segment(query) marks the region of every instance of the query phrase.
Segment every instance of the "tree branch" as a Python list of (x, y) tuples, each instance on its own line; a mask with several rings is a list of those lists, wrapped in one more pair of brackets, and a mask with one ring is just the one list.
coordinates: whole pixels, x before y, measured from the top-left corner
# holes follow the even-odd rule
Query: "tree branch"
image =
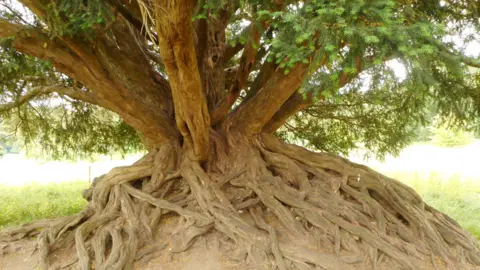
[[(290, 97), (280, 108), (264, 127), (262, 132), (270, 133), (274, 132), (284, 124), (285, 124), (290, 117), (298, 112), (307, 108), (314, 104), (314, 100), (313, 91), (310, 91), (305, 97), (298, 91)], [(355, 58), (356, 66), (357, 71), (353, 74), (348, 74), (345, 72), (341, 71), (339, 77), (338, 83), (336, 87), (341, 88), (352, 81), (362, 70), (363, 70), (364, 66), (359, 56)], [(316, 92), (321, 92), (326, 89), (321, 89)], [(324, 99), (321, 95), (318, 99)]]
[(244, 46), (239, 42), (238, 42), (233, 45), (228, 44), (225, 50), (225, 62), (227, 62), (234, 56), (244, 48)]
[(294, 92), (300, 87), (303, 80), (308, 72), (308, 64), (297, 64), (286, 76), (283, 69), (278, 68), (264, 86), (259, 90), (257, 94), (241, 107), (238, 110), (233, 116), (229, 124), (231, 124), (233, 128), (248, 135), (260, 133), (263, 127)]
[(46, 95), (50, 94), (54, 92), (64, 91), (67, 87), (56, 85), (52, 85), (54, 86), (46, 86), (36, 87), (29, 91), (25, 94), (19, 97), (14, 101), (4, 104), (0, 104), (0, 112), (4, 112), (20, 106), (39, 96)]
[(161, 56), (164, 61), (169, 80), (171, 85), (175, 110), (175, 117), (177, 125), (187, 144), (191, 144), (197, 157), (201, 160), (207, 160), (209, 152), (209, 139), (210, 117), (205, 96), (203, 90), (196, 56), (193, 27), (191, 18), (196, 4), (193, 1), (181, 0), (176, 2), (158, 1), (154, 2), (156, 24)]
[(237, 72), (239, 68), (239, 66), (237, 65), (225, 69), (224, 71), (225, 75), (225, 87), (226, 89), (230, 89), (232, 87), (236, 77)]
[(64, 87), (54, 91), (60, 95), (64, 95), (76, 100), (82, 101), (91, 104), (97, 105), (104, 108), (109, 109), (110, 106), (109, 106), (107, 102), (102, 100), (92, 92), (89, 92), (78, 90), (72, 87)]
[[(225, 56), (224, 54), (225, 63), (226, 63), (234, 56), (238, 53), (246, 46), (239, 42), (236, 42), (234, 45), (228, 44), (225, 50)], [(247, 33), (252, 33), (252, 29), (256, 27), (253, 27), (253, 23), (251, 23), (251, 24), (245, 27), (238, 36), (241, 36), (249, 34)]]
[[(43, 59), (49, 59), (57, 70), (66, 74), (73, 79), (81, 82), (103, 100), (102, 104), (108, 109), (118, 114), (127, 123), (140, 132), (153, 142), (163, 141), (178, 138), (178, 133), (172, 124), (173, 120), (162, 110), (162, 101), (168, 103), (168, 96), (162, 96), (158, 86), (154, 82), (148, 71), (141, 73), (146, 68), (140, 69), (138, 65), (141, 61), (141, 52), (137, 52), (138, 55), (129, 61), (122, 61), (123, 65), (119, 64), (119, 60), (132, 58), (128, 53), (136, 52), (137, 48), (121, 43), (120, 46), (124, 47), (121, 54), (116, 54), (116, 58), (112, 58), (112, 53), (117, 52), (118, 43), (114, 50), (106, 48), (102, 39), (97, 40), (97, 45), (95, 49), (84, 44), (75, 42), (67, 37), (62, 40), (50, 38), (39, 29), (28, 27), (22, 25), (11, 23), (5, 20), (0, 20), (0, 37), (14, 37), (13, 46), (19, 51)], [(136, 81), (126, 81), (132, 76), (124, 76), (125, 64), (129, 72), (136, 71)], [(122, 39), (118, 42), (130, 42)], [(105, 59), (102, 63), (98, 60)]]
[(259, 89), (261, 89), (270, 78), (271, 78), (278, 66), (278, 64), (274, 63), (274, 61), (271, 62), (265, 61), (266, 62), (262, 65), (258, 74), (255, 78), (249, 90), (243, 103), (245, 103), (257, 93)]
[(103, 101), (97, 96), (94, 93), (77, 90), (72, 87), (69, 87), (61, 85), (51, 85), (49, 86), (42, 86), (36, 87), (26, 93), (22, 96), (18, 97), (15, 101), (8, 103), (4, 104), (0, 104), (0, 112), (4, 112), (20, 106), (40, 96), (47, 95), (52, 93), (56, 93), (60, 95), (64, 95), (76, 100), (82, 101), (91, 104), (97, 105), (107, 109), (109, 108), (108, 102)]
[(480, 68), (480, 59), (477, 59), (463, 55), (460, 53), (452, 51), (444, 44), (440, 42), (436, 42), (435, 44), (439, 51), (458, 58), (461, 62), (469, 66), (477, 68)]
[(262, 131), (266, 133), (273, 133), (284, 124), (290, 117), (298, 112), (307, 108), (313, 104), (313, 92), (309, 92), (305, 98), (302, 94), (297, 92), (288, 99), (268, 122), (265, 126)]
[(219, 100), (222, 100), (225, 94), (225, 77), (226, 75), (224, 71), (225, 63), (224, 59), (225, 47), (225, 30), (227, 26), (230, 13), (231, 4), (226, 5), (215, 10), (207, 10), (207, 18), (202, 20), (197, 21), (196, 33), (197, 39), (197, 56), (199, 68), (202, 80), (202, 84), (205, 94), (209, 111), (211, 114), (215, 109)]
[[(108, 0), (108, 1), (121, 15), (139, 31), (142, 31), (143, 27), (143, 22), (132, 14), (129, 9), (116, 0)], [(158, 38), (157, 34), (153, 33), (151, 33), (152, 41), (156, 43), (158, 43)], [(131, 5), (137, 1), (129, 1), (133, 3), (129, 4)]]
[(15, 24), (5, 20), (1, 19), (0, 20), (0, 38), (14, 37), (15, 36), (21, 31), (25, 29), (25, 27), (19, 24)]
[(244, 86), (247, 80), (248, 76), (254, 67), (258, 50), (257, 48), (259, 44), (261, 35), (262, 34), (257, 27), (250, 27), (249, 39), (247, 41), (240, 60), (240, 64), (237, 70), (236, 76), (230, 89), (226, 97), (213, 113), (212, 116), (212, 124), (214, 125), (223, 119), (239, 96), (241, 90)]
[(48, 3), (47, 1), (27, 0), (17, 0), (25, 6), (40, 18), (42, 19), (46, 17), (45, 7)]

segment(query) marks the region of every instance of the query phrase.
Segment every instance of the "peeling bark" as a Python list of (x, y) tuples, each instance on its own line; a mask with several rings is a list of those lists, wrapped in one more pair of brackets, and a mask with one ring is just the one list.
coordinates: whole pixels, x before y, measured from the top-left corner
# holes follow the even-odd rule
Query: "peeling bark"
[(283, 69), (277, 69), (273, 75), (259, 91), (257, 94), (248, 101), (231, 117), (232, 119), (225, 125), (230, 125), (235, 129), (245, 133), (246, 134), (256, 134), (260, 133), (265, 124), (269, 121), (285, 101), (300, 87), (303, 80), (308, 71), (308, 66), (304, 64), (297, 64), (286, 76)]
[(208, 159), (209, 143), (210, 115), (207, 106), (206, 98), (204, 94), (198, 67), (195, 48), (193, 26), (191, 20), (195, 5), (193, 1), (174, 1), (170, 2), (158, 1), (155, 7), (156, 24), (159, 37), (160, 52), (166, 68), (172, 90), (173, 99), (175, 110), (175, 119), (178, 128), (183, 136), (185, 141), (192, 144), (195, 152), (199, 160), (204, 160)]
[(250, 27), (250, 31), (249, 38), (246, 44), (240, 59), (240, 64), (237, 70), (235, 78), (225, 98), (215, 110), (212, 115), (212, 124), (215, 125), (223, 119), (239, 96), (242, 89), (244, 87), (250, 73), (254, 67), (258, 51), (257, 48), (259, 44), (261, 33), (258, 27)]

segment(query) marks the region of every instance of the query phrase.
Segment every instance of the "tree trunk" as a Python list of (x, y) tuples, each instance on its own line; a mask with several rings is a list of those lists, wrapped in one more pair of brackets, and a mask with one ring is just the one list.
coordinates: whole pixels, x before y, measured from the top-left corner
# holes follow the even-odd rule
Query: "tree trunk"
[[(131, 269), (136, 264), (141, 266), (153, 258), (174, 254), (178, 257), (200, 238), (207, 239), (221, 254), (222, 268), (243, 269), (468, 269), (480, 266), (480, 254), (474, 239), (453, 220), (426, 204), (414, 190), (395, 180), (382, 175), (364, 166), (352, 163), (338, 156), (312, 152), (297, 146), (285, 144), (273, 136), (264, 134), (248, 138), (215, 133), (210, 139), (213, 145), (208, 164), (200, 164), (191, 146), (163, 145), (131, 166), (116, 168), (96, 181), (83, 195), (90, 202), (83, 211), (73, 216), (47, 221), (35, 222), (0, 232), (0, 246), (4, 253), (13, 241), (38, 235), (38, 249), (41, 259), (41, 269), (53, 269), (57, 266), (65, 266), (65, 262), (54, 255), (60, 250), (74, 247), (76, 255), (67, 267), (77, 264), (79, 269)], [(178, 220), (178, 226), (171, 231), (172, 220)]]

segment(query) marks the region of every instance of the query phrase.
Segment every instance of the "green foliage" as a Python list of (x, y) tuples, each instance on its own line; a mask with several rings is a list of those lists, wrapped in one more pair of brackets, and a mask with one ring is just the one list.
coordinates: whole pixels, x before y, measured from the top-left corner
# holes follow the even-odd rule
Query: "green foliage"
[(81, 34), (84, 38), (93, 39), (97, 31), (103, 28), (114, 19), (113, 14), (107, 5), (106, 1), (100, 0), (67, 0), (69, 1), (50, 2), (46, 7), (48, 32), (52, 38), (65, 35), (72, 37)]
[[(0, 112), (0, 118), (2, 122), (0, 128), (0, 144), (3, 138), (9, 138), (12, 143), (30, 148), (41, 149), (44, 156), (57, 159), (62, 158), (73, 159), (90, 155), (94, 153), (102, 154), (136, 152), (143, 150), (143, 146), (135, 130), (123, 122), (117, 115), (102, 108), (55, 94), (38, 97), (35, 101), (28, 102), (12, 110)], [(0, 103), (8, 103), (16, 100), (21, 96), (35, 88), (50, 84), (52, 82), (69, 87), (77, 87), (81, 91), (89, 91), (80, 84), (53, 69), (50, 62), (31, 57), (17, 52), (11, 47), (11, 40), (7, 39), (0, 44)], [(13, 142), (12, 137), (17, 138)]]
[[(127, 153), (143, 151), (143, 146), (136, 132), (116, 115), (103, 109), (83, 103), (75, 102), (65, 102), (54, 106), (50, 104), (39, 104), (35, 106), (23, 106), (18, 109), (18, 114), (11, 114), (8, 119), (8, 129), (15, 134), (17, 138), (22, 139), (27, 151), (32, 151), (45, 158), (62, 159), (70, 159), (85, 158), (95, 153), (98, 154)], [(38, 148), (42, 150), (38, 154)]]
[[(396, 154), (415, 139), (415, 129), (425, 121), (425, 108), (430, 99), (426, 97), (419, 97), (409, 90), (415, 86), (409, 81), (397, 82), (392, 79), (393, 73), (386, 70), (372, 78), (370, 89), (366, 91), (361, 90), (364, 86), (365, 81), (360, 78), (353, 81), (349, 86), (344, 88), (339, 92), (333, 93), (327, 89), (322, 92), (324, 99), (292, 118), (278, 133), (292, 142), (301, 139), (307, 147), (319, 150), (347, 155), (352, 150), (359, 148), (366, 149), (368, 154), (373, 154), (382, 159), (387, 153)], [(317, 91), (321, 89), (330, 88), (329, 84), (316, 86), (312, 83), (308, 86), (315, 88), (311, 90), (307, 89), (305, 91)], [(312, 79), (325, 83), (324, 74), (319, 74)]]
[[(449, 128), (471, 129), (471, 123), (480, 118), (480, 76), (478, 71), (465, 65), (463, 52), (453, 43), (444, 41), (453, 36), (463, 36), (465, 44), (479, 36), (465, 38), (464, 29), (478, 27), (479, 8), (466, 2), (417, 1), (407, 5), (401, 1), (385, 0), (365, 1), (361, 0), (339, 1), (316, 0), (292, 4), (280, 11), (259, 1), (247, 1), (243, 10), (246, 15), (253, 16), (254, 21), (269, 21), (274, 32), (264, 36), (263, 45), (269, 48), (266, 60), (275, 62), (287, 72), (298, 63), (310, 63), (315, 68), (320, 61), (324, 66), (319, 69), (314, 68), (299, 91), (306, 96), (312, 92), (317, 100), (316, 104), (293, 117), (277, 134), (289, 141), (300, 143), (314, 149), (345, 154), (359, 146), (380, 157), (388, 153), (396, 154), (402, 148), (418, 138), (418, 132), (423, 131), (429, 137), (428, 130), (420, 128), (431, 124), (433, 114), (438, 116), (440, 123), (448, 123)], [(405, 68), (405, 77), (399, 78), (395, 69), (389, 62), (392, 58)], [(361, 75), (345, 87), (338, 87), (342, 76), (355, 77), (359, 71)], [(241, 24), (237, 23), (234, 33), (241, 33)], [(243, 38), (236, 36), (229, 40), (234, 43)], [(470, 58), (471, 63), (479, 63), (478, 59)]]
[(65, 182), (44, 184), (34, 183), (23, 186), (12, 186), (0, 185), (0, 228), (20, 224), (31, 221), (41, 219), (72, 215), (79, 212), (86, 206), (87, 202), (81, 196), (81, 192), (88, 187), (88, 182), (82, 181), (74, 181), (70, 182)]
[[(290, 68), (306, 59), (312, 59), (317, 62), (321, 61), (324, 55), (328, 57), (327, 66), (332, 67), (342, 61), (342, 69), (356, 70), (353, 59), (359, 55), (368, 54), (380, 62), (386, 57), (398, 52), (409, 58), (428, 57), (438, 52), (438, 48), (434, 45), (438, 38), (444, 35), (445, 26), (441, 23), (432, 23), (423, 10), (415, 11), (411, 8), (403, 5), (398, 1), (388, 0), (366, 1), (361, 0), (343, 1), (336, 1), (318, 0), (295, 6), (287, 10), (273, 12), (268, 10), (259, 10), (260, 18), (273, 21), (273, 25), (279, 30), (277, 36), (269, 42), (272, 47), (271, 54), (282, 67)], [(415, 15), (415, 19), (410, 17)]]
[(4, 154), (11, 153), (16, 153), (20, 152), (21, 147), (20, 145), (14, 136), (3, 131), (7, 129), (0, 122), (0, 159)]
[(426, 114), (426, 124), (417, 126), (415, 132), (415, 141), (420, 142), (427, 142), (438, 146), (447, 147), (465, 146), (473, 142), (475, 136), (475, 132), (478, 128), (474, 121), (464, 126), (455, 125), (451, 125), (451, 120), (439, 117), (437, 108), (430, 106)]

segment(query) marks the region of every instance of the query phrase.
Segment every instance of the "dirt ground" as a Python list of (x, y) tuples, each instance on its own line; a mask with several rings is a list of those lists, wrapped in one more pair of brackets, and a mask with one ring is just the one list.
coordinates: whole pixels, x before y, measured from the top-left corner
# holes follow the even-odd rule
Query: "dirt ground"
[[(170, 253), (169, 244), (172, 240), (171, 235), (175, 223), (171, 221), (164, 225), (166, 225), (154, 244), (164, 243), (165, 248), (153, 254), (153, 259), (146, 263), (138, 262), (134, 265), (134, 270), (229, 270), (240, 269), (244, 270), (271, 269), (265, 265), (255, 265), (244, 263), (239, 263), (238, 260), (233, 260), (234, 254), (230, 254), (226, 245), (220, 240), (222, 236), (217, 232), (210, 233), (199, 237), (187, 251), (180, 253)], [(36, 239), (30, 239), (17, 242), (8, 246), (6, 255), (0, 254), (0, 270), (42, 270), (37, 265), (39, 253), (35, 251)], [(56, 261), (49, 270), (60, 270), (59, 263), (63, 266), (67, 264), (76, 262), (74, 246), (71, 250), (65, 250), (54, 254)], [(365, 264), (356, 265), (354, 269), (361, 269), (368, 270), (373, 268), (369, 262)], [(437, 270), (446, 269), (445, 265), (440, 260), (436, 260)], [(392, 269), (381, 266), (376, 269), (383, 270), (388, 270)], [(75, 264), (63, 269), (76, 269)], [(463, 270), (480, 270), (480, 268), (460, 269)], [(422, 269), (429, 270), (435, 270), (429, 266)], [(298, 269), (290, 265), (289, 269)]]
[[(210, 269), (223, 269), (227, 270), (234, 269), (258, 269), (244, 265), (242, 266), (235, 262), (230, 263), (220, 251), (210, 239), (203, 238), (196, 241), (188, 251), (170, 256), (168, 249), (158, 253), (156, 258), (147, 263), (137, 263), (134, 269), (151, 270), (187, 270)], [(41, 270), (37, 267), (38, 253), (34, 252), (35, 240), (30, 240), (15, 245), (15, 249), (19, 249), (12, 253), (4, 256), (0, 256), (0, 270)], [(72, 259), (64, 254), (59, 256), (65, 256), (64, 263), (67, 263)], [(58, 266), (52, 266), (52, 269), (58, 268)], [(69, 269), (75, 269), (75, 267), (70, 267)]]

